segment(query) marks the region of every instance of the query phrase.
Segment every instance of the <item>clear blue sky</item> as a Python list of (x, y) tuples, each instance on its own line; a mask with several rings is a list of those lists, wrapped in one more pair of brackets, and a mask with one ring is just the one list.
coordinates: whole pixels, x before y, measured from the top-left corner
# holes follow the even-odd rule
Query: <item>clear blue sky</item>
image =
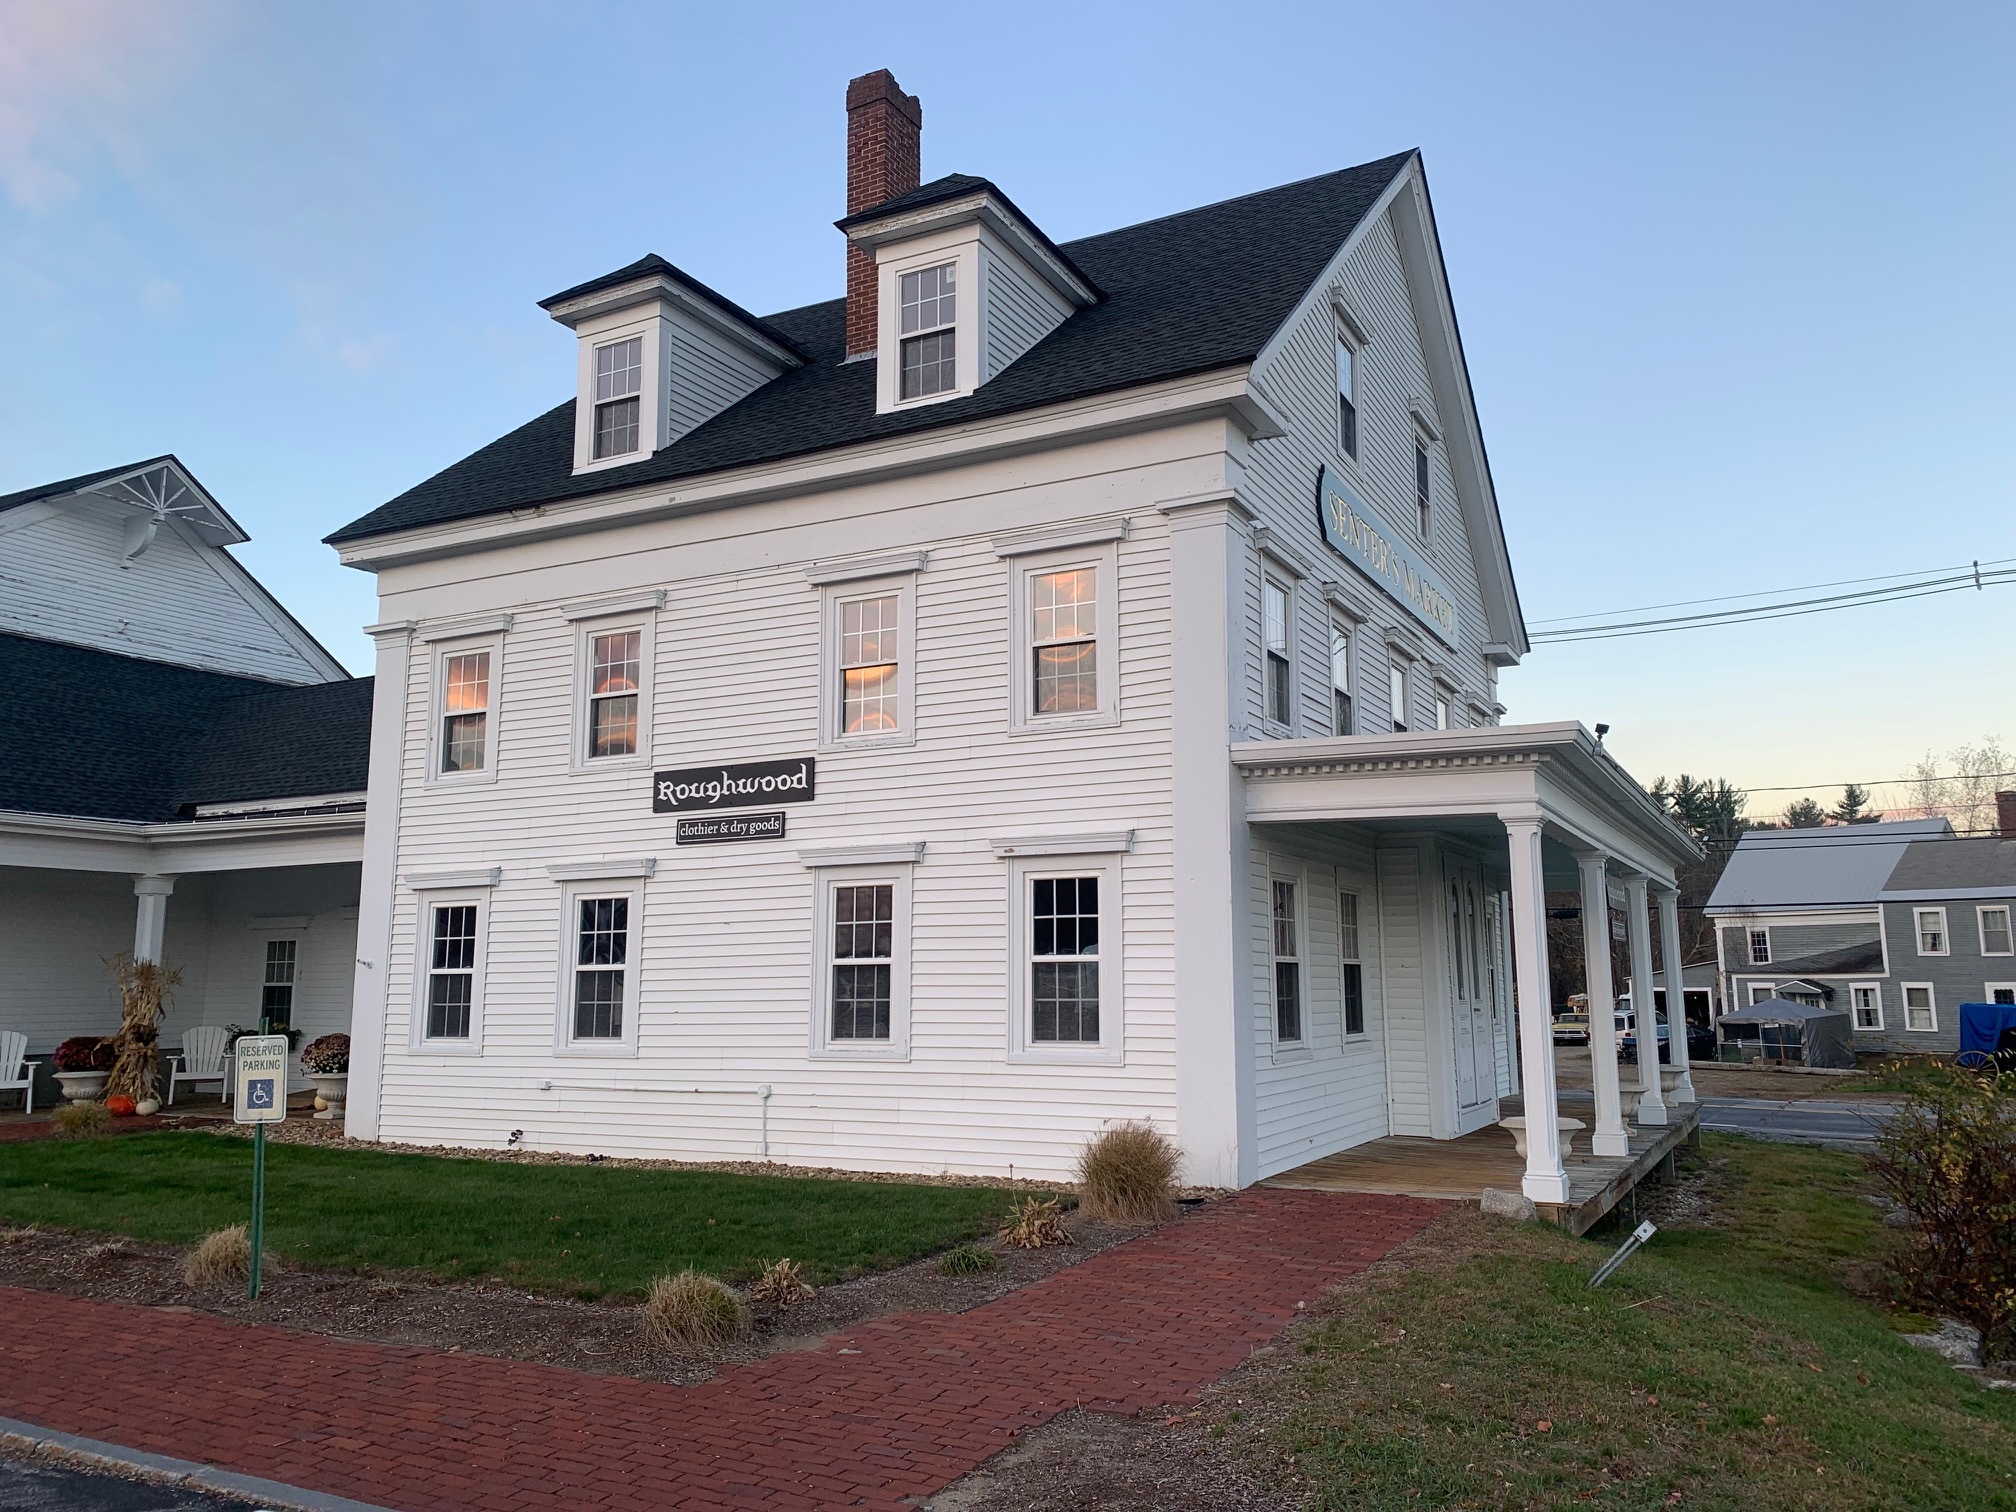
[[(845, 80), (884, 65), (925, 102), (924, 171), (989, 174), (1060, 241), (1419, 145), (1424, 150), (1528, 619), (2015, 555), (2016, 8), (2005, 4), (1402, 4), (1054, 6), (251, 3), (0, 0), (0, 491), (173, 449), (254, 534), (243, 558), (349, 664), (366, 671), (371, 580), (339, 568), (318, 538), (569, 394), (573, 339), (534, 307), (538, 298), (655, 249), (759, 312), (840, 293)], [(1926, 749), (2016, 731), (2016, 586), (1983, 593), (1735, 629), (1541, 650), (1502, 684), (1513, 719), (1608, 720), (1612, 746), (1643, 777), (1684, 769), (1757, 785), (1889, 776)]]

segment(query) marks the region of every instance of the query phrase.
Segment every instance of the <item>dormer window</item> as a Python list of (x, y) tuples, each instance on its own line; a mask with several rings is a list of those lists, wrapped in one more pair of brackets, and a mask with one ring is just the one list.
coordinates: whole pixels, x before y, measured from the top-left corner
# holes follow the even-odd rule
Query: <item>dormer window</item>
[(593, 456), (597, 460), (635, 452), (639, 446), (643, 360), (643, 338), (633, 337), (595, 348), (595, 396)]
[(900, 275), (901, 345), (900, 396), (904, 401), (956, 390), (956, 263), (948, 263)]

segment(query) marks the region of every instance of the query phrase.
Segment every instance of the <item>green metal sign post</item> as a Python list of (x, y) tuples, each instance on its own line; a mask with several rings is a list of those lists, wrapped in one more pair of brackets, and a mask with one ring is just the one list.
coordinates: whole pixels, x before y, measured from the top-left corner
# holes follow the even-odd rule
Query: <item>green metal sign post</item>
[[(266, 1152), (265, 1125), (285, 1120), (289, 1042), (287, 1036), (262, 1033), (256, 1036), (241, 1036), (234, 1045), (235, 1075), (234, 1122), (254, 1125), (252, 1211), (249, 1234), (248, 1300), (257, 1301), (262, 1282)], [(270, 1027), (262, 1018), (262, 1031)]]

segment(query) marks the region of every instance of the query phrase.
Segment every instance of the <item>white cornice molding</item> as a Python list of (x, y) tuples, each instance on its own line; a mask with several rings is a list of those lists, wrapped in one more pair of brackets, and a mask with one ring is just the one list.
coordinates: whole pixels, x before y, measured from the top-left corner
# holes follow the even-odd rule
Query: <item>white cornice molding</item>
[(997, 858), (1032, 856), (1058, 856), (1124, 853), (1132, 850), (1135, 830), (1127, 830), (1065, 834), (1046, 834), (990, 838), (988, 843)]
[(802, 865), (808, 868), (866, 865), (909, 865), (921, 862), (927, 845), (922, 841), (864, 842), (801, 847), (797, 853)]
[(1320, 583), (1326, 603), (1353, 622), (1354, 626), (1361, 627), (1371, 620), (1371, 611), (1338, 580), (1326, 579)]
[(1004, 559), (1056, 550), (1065, 550), (1088, 545), (1105, 544), (1127, 539), (1131, 532), (1131, 520), (1125, 516), (1113, 516), (1098, 519), (1018, 531), (992, 538), (991, 545), (997, 557)]
[(803, 359), (749, 324), (747, 320), (662, 273), (651, 273), (622, 284), (586, 294), (552, 307), (547, 313), (557, 322), (574, 329), (587, 321), (629, 310), (660, 304), (669, 306), (781, 370), (803, 366)]
[(632, 858), (550, 864), (546, 869), (550, 879), (557, 881), (566, 881), (635, 878), (651, 879), (654, 875), (658, 864), (657, 857)]
[(423, 642), (434, 643), (467, 637), (508, 633), (513, 627), (516, 617), (507, 611), (456, 616), (422, 622), (416, 636)]
[(815, 562), (804, 569), (805, 581), (812, 587), (921, 573), (928, 565), (929, 553), (924, 551), (907, 551), (866, 557)]
[(1265, 522), (1256, 522), (1250, 528), (1250, 536), (1253, 546), (1262, 556), (1299, 581), (1315, 577), (1318, 570), (1282, 537), (1281, 533)]
[(621, 614), (662, 610), (666, 601), (666, 589), (656, 588), (619, 593), (563, 604), (561, 610), (563, 619), (570, 622)]
[(475, 869), (414, 873), (405, 874), (400, 880), (412, 891), (484, 889), (496, 887), (501, 880), (501, 866), (484, 869)]
[(379, 622), (363, 627), (363, 632), (375, 640), (394, 636), (409, 637), (415, 633), (420, 623), (413, 619), (399, 619)]
[(1096, 303), (1098, 295), (1088, 283), (1047, 246), (1029, 223), (985, 189), (970, 194), (857, 224), (845, 232), (850, 242), (872, 257), (879, 248), (976, 222), (998, 239), (1070, 304), (1082, 308)]

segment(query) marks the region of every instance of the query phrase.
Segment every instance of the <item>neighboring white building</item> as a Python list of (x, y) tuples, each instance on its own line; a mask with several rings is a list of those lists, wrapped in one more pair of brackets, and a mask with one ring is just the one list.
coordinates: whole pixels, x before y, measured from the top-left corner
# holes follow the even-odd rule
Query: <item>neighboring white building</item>
[(70, 1034), (110, 1034), (119, 1019), (106, 959), (126, 950), (180, 970), (183, 980), (162, 1033), (171, 1051), (192, 1025), (257, 1024), (263, 1010), (309, 1035), (347, 1028), (351, 998), (372, 685), (349, 675), (229, 554), (246, 535), (177, 459), (169, 455), (0, 497), (0, 908), (0, 1030), (20, 1031), (39, 1060)]
[[(1493, 1121), (1518, 1080), (1508, 941), (1516, 938), (1528, 1115), (1553, 1111), (1542, 898), (1550, 874), (1635, 890), (1643, 949), (1649, 886), (1673, 934), (1673, 868), (1695, 848), (1579, 725), (1499, 726), (1496, 677), (1527, 645), (1419, 158), (1413, 152), (1058, 247), (991, 182), (958, 174), (918, 186), (920, 108), (883, 72), (849, 87), (848, 297), (760, 319), (653, 256), (543, 302), (580, 340), (573, 397), (330, 537), (346, 564), (377, 573), (381, 607), (348, 1128), (366, 1139), (1057, 1178), (1104, 1123), (1145, 1116), (1178, 1135), (1192, 1181), (1241, 1185), (1388, 1132), (1450, 1137)], [(1565, 1190), (1551, 1117), (1537, 1118), (1527, 1189), (1543, 1201)], [(1615, 1081), (1599, 1068), (1599, 1151), (1624, 1140)]]

